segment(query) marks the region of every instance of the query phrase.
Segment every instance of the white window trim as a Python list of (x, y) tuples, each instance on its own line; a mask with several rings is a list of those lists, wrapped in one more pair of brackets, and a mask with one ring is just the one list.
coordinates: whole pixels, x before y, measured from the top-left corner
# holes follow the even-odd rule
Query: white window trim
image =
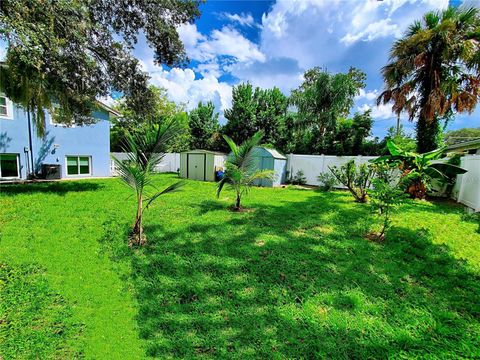
[[(90, 155), (65, 155), (65, 173), (66, 177), (71, 177), (73, 178), (92, 176), (92, 156)], [(79, 174), (68, 174), (68, 157), (77, 157), (78, 164), (77, 165)], [(80, 174), (80, 165), (79, 158), (81, 157), (87, 157), (89, 160), (89, 173), (87, 174)]]
[(4, 95), (0, 93), (0, 97), (4, 97), (6, 100), (7, 115), (1, 115), (0, 113), (0, 119), (9, 120), (13, 120), (13, 104), (11, 100)]
[(20, 173), (20, 164), (19, 157), (20, 159), (20, 154), (16, 153), (2, 153), (1, 155), (14, 155), (16, 156), (17, 164), (17, 176), (9, 177), (3, 177), (1, 173), (1, 164), (0, 167), (0, 179), (5, 180), (10, 180), (19, 179), (21, 178)]

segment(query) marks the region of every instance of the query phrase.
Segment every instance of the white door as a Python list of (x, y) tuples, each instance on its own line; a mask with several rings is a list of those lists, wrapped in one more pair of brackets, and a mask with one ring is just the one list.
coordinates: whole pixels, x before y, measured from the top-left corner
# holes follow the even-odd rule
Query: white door
[(205, 180), (205, 159), (206, 155), (204, 154), (188, 154), (188, 178), (198, 180)]

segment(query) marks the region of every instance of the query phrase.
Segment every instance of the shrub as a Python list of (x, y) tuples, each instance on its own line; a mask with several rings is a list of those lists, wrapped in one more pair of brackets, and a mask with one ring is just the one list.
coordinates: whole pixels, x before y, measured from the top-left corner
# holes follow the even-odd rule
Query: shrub
[(335, 166), (329, 168), (331, 172), (335, 177), (339, 183), (343, 184), (351, 193), (354, 197), (356, 202), (365, 203), (367, 200), (367, 190), (370, 185), (372, 176), (373, 176), (375, 171), (373, 165), (362, 164), (357, 167), (353, 159), (339, 168)]
[(291, 182), (291, 184), (298, 185), (305, 185), (307, 181), (303, 171), (302, 170), (298, 170), (294, 177), (292, 177)]
[(322, 191), (326, 191), (327, 192), (333, 190), (336, 184), (337, 184), (337, 180), (335, 176), (331, 173), (324, 172), (326, 173), (320, 173), (320, 174), (317, 178), (320, 183), (321, 183), (320, 188)]
[(370, 234), (375, 236), (378, 241), (383, 241), (385, 237), (385, 233), (391, 225), (391, 213), (404, 199), (407, 195), (405, 194), (404, 190), (400, 185), (399, 178), (391, 167), (387, 165), (378, 165), (375, 169), (376, 175), (372, 182), (372, 188), (368, 190), (368, 192), (371, 202), (372, 207), (382, 220), (380, 231), (376, 233), (374, 232)]

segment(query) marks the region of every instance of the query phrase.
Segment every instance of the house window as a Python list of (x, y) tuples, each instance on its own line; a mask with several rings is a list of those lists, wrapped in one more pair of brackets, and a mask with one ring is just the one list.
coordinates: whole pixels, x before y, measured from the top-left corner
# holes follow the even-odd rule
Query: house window
[(19, 154), (0, 154), (0, 178), (20, 178), (19, 169)]
[(91, 157), (87, 156), (67, 156), (66, 159), (67, 171), (67, 175), (91, 175)]
[(9, 114), (8, 113), (7, 98), (4, 96), (0, 96), (0, 116), (3, 116), (8, 117)]

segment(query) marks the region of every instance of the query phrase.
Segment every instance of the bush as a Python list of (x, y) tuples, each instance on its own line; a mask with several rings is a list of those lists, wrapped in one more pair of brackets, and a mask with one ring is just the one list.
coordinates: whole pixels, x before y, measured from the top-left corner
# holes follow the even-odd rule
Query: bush
[(333, 190), (336, 184), (337, 184), (337, 180), (335, 176), (331, 173), (322, 173), (317, 177), (318, 181), (322, 184), (318, 187), (323, 191), (327, 192)]
[(296, 174), (291, 180), (291, 184), (298, 185), (305, 185), (307, 181), (306, 180), (306, 176), (305, 178), (304, 173), (302, 170), (298, 170)]
[(357, 167), (353, 159), (339, 168), (335, 166), (329, 168), (331, 172), (339, 182), (345, 186), (351, 193), (354, 197), (356, 202), (364, 203), (367, 202), (367, 190), (370, 185), (371, 179), (375, 172), (374, 165), (361, 164), (361, 165)]
[(391, 225), (391, 214), (400, 203), (405, 199), (406, 195), (393, 169), (387, 165), (378, 165), (375, 169), (376, 175), (372, 182), (372, 188), (368, 190), (372, 207), (382, 220), (380, 231), (371, 233), (378, 241), (383, 241), (385, 237), (385, 233)]

